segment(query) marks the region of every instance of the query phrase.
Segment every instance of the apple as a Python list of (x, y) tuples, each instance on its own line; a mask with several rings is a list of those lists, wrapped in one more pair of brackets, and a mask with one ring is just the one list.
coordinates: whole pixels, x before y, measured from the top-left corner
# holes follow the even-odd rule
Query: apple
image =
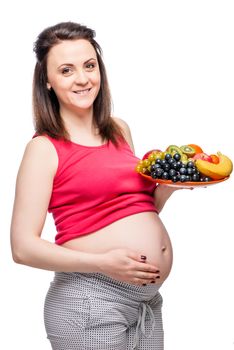
[(154, 149), (149, 151), (143, 156), (142, 160), (143, 158), (143, 160), (147, 158), (148, 158), (149, 154), (151, 154), (153, 152), (162, 152), (162, 151), (158, 149)]
[(194, 160), (199, 159), (207, 161), (212, 163), (212, 159), (211, 156), (210, 156), (207, 154), (203, 152), (204, 153), (198, 153), (194, 155), (192, 159)]

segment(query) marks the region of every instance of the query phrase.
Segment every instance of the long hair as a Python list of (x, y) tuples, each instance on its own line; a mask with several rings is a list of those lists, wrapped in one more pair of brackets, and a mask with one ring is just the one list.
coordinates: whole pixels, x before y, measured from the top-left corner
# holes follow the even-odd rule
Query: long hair
[(34, 50), (37, 60), (34, 71), (33, 82), (33, 103), (34, 125), (36, 133), (40, 135), (45, 133), (54, 138), (61, 138), (65, 140), (70, 140), (70, 137), (66, 129), (60, 113), (59, 103), (56, 95), (53, 89), (48, 90), (47, 85), (47, 59), (50, 49), (62, 41), (67, 40), (85, 39), (91, 43), (95, 50), (97, 57), (101, 79), (100, 89), (93, 105), (93, 112), (94, 122), (98, 129), (101, 136), (102, 140), (111, 140), (118, 148), (118, 139), (124, 139), (122, 129), (117, 124), (111, 116), (111, 98), (106, 71), (102, 58), (102, 50), (100, 46), (94, 39), (96, 34), (94, 30), (74, 22), (63, 22), (47, 28), (40, 33), (34, 45)]

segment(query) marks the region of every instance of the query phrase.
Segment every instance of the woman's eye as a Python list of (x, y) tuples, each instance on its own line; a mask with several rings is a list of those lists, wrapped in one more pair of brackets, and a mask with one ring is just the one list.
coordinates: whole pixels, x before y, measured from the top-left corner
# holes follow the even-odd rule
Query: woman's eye
[(86, 68), (90, 70), (95, 68), (95, 64), (93, 63), (89, 63), (91, 64), (87, 64), (86, 67)]
[(71, 68), (67, 67), (66, 67), (62, 69), (62, 74), (66, 74), (64, 75), (69, 74), (72, 72)]

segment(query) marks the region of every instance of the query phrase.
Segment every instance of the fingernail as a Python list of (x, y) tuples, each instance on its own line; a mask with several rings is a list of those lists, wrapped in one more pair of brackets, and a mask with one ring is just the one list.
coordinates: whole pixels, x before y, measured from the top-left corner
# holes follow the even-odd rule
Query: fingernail
[(141, 259), (144, 260), (146, 260), (146, 256), (142, 255), (141, 254)]
[(151, 281), (151, 283), (155, 283), (155, 281)]
[(142, 286), (146, 286), (146, 284), (142, 284)]
[(157, 270), (156, 273), (159, 273), (161, 271)]
[(161, 276), (156, 276), (157, 279), (161, 278), (159, 277)]

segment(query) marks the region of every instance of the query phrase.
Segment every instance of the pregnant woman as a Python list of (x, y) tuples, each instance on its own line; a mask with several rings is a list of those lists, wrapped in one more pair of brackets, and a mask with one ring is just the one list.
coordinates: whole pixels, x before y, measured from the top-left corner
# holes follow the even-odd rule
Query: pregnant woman
[[(112, 116), (109, 87), (99, 45), (94, 39), (95, 32), (85, 26), (66, 21), (45, 29), (38, 37), (34, 49), (37, 60), (34, 73), (33, 92), (33, 102), (36, 132), (26, 146), (16, 181), (16, 191), (11, 226), (11, 243), (14, 262), (56, 272), (45, 299), (44, 318), (47, 335), (53, 350), (93, 349), (108, 350), (139, 349), (163, 350), (162, 298), (158, 290), (169, 274), (172, 266), (172, 249), (168, 234), (158, 215), (174, 189), (158, 186), (142, 177), (134, 170), (139, 159), (135, 156), (129, 127), (123, 120)], [(54, 243), (42, 239), (41, 235), (47, 212), (52, 213), (57, 231)]]

